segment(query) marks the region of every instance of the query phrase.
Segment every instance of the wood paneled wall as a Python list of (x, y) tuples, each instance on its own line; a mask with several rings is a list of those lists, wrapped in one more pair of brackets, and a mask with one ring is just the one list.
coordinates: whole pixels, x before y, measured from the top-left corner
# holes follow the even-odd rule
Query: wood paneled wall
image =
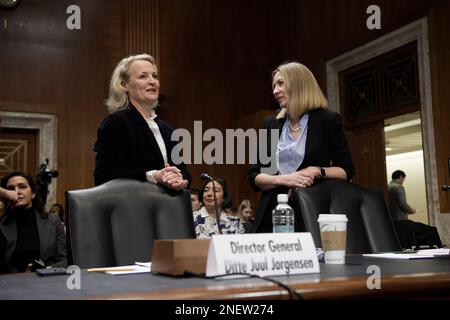
[(158, 61), (159, 57), (159, 15), (158, 0), (120, 0), (121, 12), (122, 42), (122, 56), (124, 57), (132, 54), (141, 53), (151, 53), (154, 58)]
[[(397, 29), (427, 15), (430, 6), (440, 0), (395, 0), (391, 1), (353, 0), (335, 0), (331, 1), (325, 0), (307, 1), (287, 0), (289, 4), (288, 18), (289, 26), (288, 25), (290, 43), (289, 48), (289, 58), (299, 60), (310, 68), (316, 76), (322, 87), (326, 89), (326, 74), (325, 63), (329, 60)], [(366, 12), (367, 8), (374, 4), (379, 5), (381, 12), (381, 30), (369, 30), (366, 25), (366, 21), (369, 16)]]
[[(93, 173), (94, 155), (92, 148), (95, 138), (97, 125), (104, 115), (103, 101), (104, 97), (102, 56), (103, 52), (102, 44), (99, 40), (104, 31), (102, 2), (86, 0), (74, 1), (67, 0), (53, 1), (39, 1), (23, 0), (15, 10), (0, 10), (0, 18), (2, 22), (0, 32), (0, 109), (7, 111), (48, 113), (58, 115), (57, 167), (59, 171), (57, 196), (58, 202), (64, 202), (64, 190), (93, 186)], [(69, 16), (66, 12), (67, 6), (77, 4), (81, 9), (81, 30), (69, 30), (66, 26), (66, 20)], [(3, 28), (5, 18), (7, 22), (7, 28)]]
[(432, 83), (433, 111), (435, 135), (436, 153), (436, 162), (439, 182), (438, 189), (440, 201), (440, 208), (441, 212), (450, 213), (450, 192), (445, 192), (441, 190), (442, 185), (450, 185), (450, 165), (449, 161), (450, 157), (450, 79), (450, 1), (440, 1), (433, 6), (429, 16), (430, 30), (430, 56)]
[[(103, 102), (107, 95), (108, 82), (114, 67), (123, 56), (140, 51), (147, 51), (158, 59), (164, 105), (160, 112), (161, 116), (178, 128), (186, 128), (192, 132), (194, 120), (203, 120), (203, 131), (212, 128), (257, 127), (262, 117), (273, 109), (270, 81), (270, 74), (274, 67), (287, 60), (298, 60), (308, 65), (315, 74), (324, 90), (326, 82), (325, 62), (334, 57), (428, 14), (431, 7), (436, 30), (435, 47), (437, 56), (434, 69), (440, 83), (432, 94), (440, 96), (440, 122), (435, 135), (448, 134), (438, 142), (448, 141), (449, 114), (448, 97), (448, 62), (444, 61), (449, 51), (448, 13), (439, 13), (449, 5), (437, 0), (381, 0), (376, 2), (382, 9), (382, 30), (372, 31), (366, 28), (366, 9), (374, 1), (364, 0), (306, 1), (292, 0), (200, 0), (143, 1), (107, 0), (24, 0), (16, 10), (0, 12), (0, 19), (8, 18), (8, 30), (0, 30), (0, 104), (2, 110), (54, 113), (58, 115), (58, 168), (61, 174), (58, 180), (58, 201), (63, 202), (65, 190), (92, 187), (93, 181), (94, 153), (92, 149), (98, 125), (107, 112)], [(194, 178), (194, 186), (200, 187), (198, 176), (202, 171), (227, 178), (235, 203), (245, 197), (256, 203), (257, 195), (250, 190), (245, 175), (248, 166), (236, 165), (189, 165)], [(73, 3), (79, 5), (82, 12), (82, 30), (70, 31), (65, 27), (66, 8)], [(439, 163), (449, 155), (448, 147), (439, 146)], [(440, 178), (444, 182), (446, 177), (440, 167)]]
[[(279, 37), (282, 24), (281, 13), (278, 3), (268, 0), (232, 1), (218, 1), (214, 0), (194, 1), (176, 0), (172, 1), (160, 1), (160, 69), (162, 92), (165, 96), (162, 116), (178, 128), (185, 128), (193, 132), (193, 120), (202, 120), (203, 132), (209, 128), (219, 128), (224, 134), (226, 128), (237, 128), (239, 121), (254, 113), (272, 107), (270, 76), (272, 68), (278, 63), (282, 48), (273, 41)], [(254, 204), (257, 200), (257, 194), (251, 191), (246, 179), (247, 165), (190, 165), (189, 168), (194, 178), (193, 186), (201, 187), (199, 176), (201, 172), (207, 172), (211, 175), (223, 177), (228, 181), (235, 204), (244, 198), (250, 198)], [(259, 126), (259, 119), (249, 126)], [(203, 147), (207, 146), (209, 142), (204, 142)]]
[[(303, 1), (289, 0), (289, 37), (291, 41), (289, 47), (289, 57), (300, 61), (308, 65), (316, 76), (322, 88), (326, 88), (326, 74), (325, 63), (329, 60), (425, 16), (429, 18), (429, 35), (432, 84), (432, 93), (436, 150), (436, 161), (439, 184), (440, 212), (450, 212), (450, 193), (441, 191), (442, 185), (450, 183), (450, 174), (448, 164), (450, 156), (450, 129), (450, 97), (448, 88), (450, 84), (450, 64), (449, 60), (450, 52), (450, 2), (435, 0), (408, 0), (380, 1), (374, 2), (369, 0), (353, 1), (343, 0), (329, 1), (325, 0), (311, 1)], [(369, 30), (366, 26), (366, 8), (373, 3), (379, 5), (381, 10), (381, 30)], [(316, 19), (311, 19), (311, 12), (315, 13)]]

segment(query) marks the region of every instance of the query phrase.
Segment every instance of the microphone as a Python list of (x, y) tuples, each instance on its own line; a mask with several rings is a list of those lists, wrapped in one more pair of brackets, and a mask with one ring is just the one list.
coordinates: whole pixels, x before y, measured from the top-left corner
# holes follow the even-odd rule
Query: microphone
[(214, 203), (215, 210), (216, 216), (216, 220), (218, 228), (219, 234), (223, 234), (222, 229), (220, 225), (220, 213), (218, 207), (216, 191), (214, 178), (213, 178), (206, 173), (202, 173), (199, 178), (203, 181), (208, 181), (212, 182), (213, 187)]
[(203, 173), (200, 175), (200, 179), (203, 181), (210, 181), (214, 180), (213, 178), (206, 173)]

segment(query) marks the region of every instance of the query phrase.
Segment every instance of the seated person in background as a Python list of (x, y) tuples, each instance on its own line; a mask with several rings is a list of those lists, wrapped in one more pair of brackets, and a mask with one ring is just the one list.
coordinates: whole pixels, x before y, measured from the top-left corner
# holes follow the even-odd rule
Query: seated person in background
[(238, 215), (240, 218), (245, 230), (245, 233), (249, 233), (251, 232), (252, 224), (254, 220), (253, 215), (253, 210), (249, 199), (244, 199), (241, 203), (238, 208)]
[(235, 217), (239, 217), (238, 214), (238, 210), (234, 204), (229, 208), (225, 209), (224, 212), (228, 215), (234, 216)]
[(58, 215), (60, 219), (63, 224), (65, 223), (64, 210), (61, 204), (56, 203), (52, 205), (49, 211), (49, 214), (56, 214)]
[(407, 203), (406, 198), (406, 193), (404, 188), (403, 183), (406, 177), (405, 171), (397, 170), (392, 173), (392, 181), (388, 184), (389, 196), (389, 207), (392, 217), (393, 221), (408, 220), (408, 214), (414, 214), (416, 211)]
[(45, 212), (41, 202), (40, 197), (36, 195), (36, 186), (31, 176), (20, 172), (13, 172), (2, 178), (1, 183), (2, 187), (17, 193), (17, 200), (11, 203), (1, 220), (0, 225), (0, 269), (3, 272), (21, 272), (32, 271), (36, 268), (48, 266), (63, 267), (67, 267), (67, 260), (66, 245), (63, 226), (57, 215), (49, 215)]
[(110, 114), (103, 120), (98, 129), (96, 142), (94, 148), (96, 154), (94, 176), (96, 186), (111, 180), (121, 178), (133, 179), (163, 185), (174, 190), (179, 190), (189, 187), (191, 181), (191, 177), (184, 164), (175, 165), (171, 155), (175, 142), (171, 140), (173, 128), (170, 124), (160, 119), (155, 112), (158, 102), (160, 83), (154, 58), (146, 53), (127, 57), (121, 60), (114, 70), (110, 83), (109, 97), (106, 103)]
[(416, 213), (416, 210), (409, 205), (406, 199), (406, 193), (403, 184), (405, 180), (406, 176), (405, 172), (401, 170), (397, 170), (392, 173), (392, 181), (388, 184), (389, 196), (389, 208), (395, 229), (403, 250), (404, 249), (409, 249), (420, 246), (432, 246), (442, 247), (442, 243), (438, 231), (436, 227), (430, 226), (422, 223), (409, 220), (408, 215)]
[[(209, 238), (213, 235), (220, 234), (219, 227), (217, 223), (213, 187), (213, 182), (211, 181), (205, 183), (201, 191), (200, 199), (204, 205), (201, 209), (193, 213), (194, 225), (197, 238)], [(239, 218), (228, 214), (224, 211), (232, 207), (232, 201), (225, 182), (223, 179), (215, 179), (214, 182), (217, 200), (218, 210), (220, 214), (220, 228), (223, 234), (239, 234), (244, 233), (244, 228)]]
[(198, 211), (202, 206), (202, 204), (199, 199), (200, 199), (200, 190), (195, 188), (191, 188), (190, 191), (191, 200), (192, 212)]

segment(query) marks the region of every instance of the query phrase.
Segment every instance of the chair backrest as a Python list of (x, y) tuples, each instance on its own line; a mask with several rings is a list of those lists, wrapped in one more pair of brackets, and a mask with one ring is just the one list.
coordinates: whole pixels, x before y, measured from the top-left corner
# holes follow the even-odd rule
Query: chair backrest
[(301, 188), (294, 191), (290, 203), (296, 213), (296, 230), (311, 232), (312, 236), (317, 247), (322, 247), (319, 226), (317, 220), (319, 214), (346, 214), (348, 219), (347, 230), (347, 253), (354, 254), (369, 253), (387, 251), (400, 251), (400, 245), (393, 224), (392, 220), (384, 199), (383, 193), (379, 190), (364, 188), (349, 182), (338, 180), (326, 180), (307, 188)]
[(195, 233), (189, 192), (185, 190), (178, 192), (168, 190), (160, 186), (134, 180), (118, 179), (93, 188), (66, 192), (68, 254), (73, 260), (68, 262), (84, 268), (134, 264), (137, 261), (150, 261), (151, 257), (154, 239), (184, 239), (195, 238)]

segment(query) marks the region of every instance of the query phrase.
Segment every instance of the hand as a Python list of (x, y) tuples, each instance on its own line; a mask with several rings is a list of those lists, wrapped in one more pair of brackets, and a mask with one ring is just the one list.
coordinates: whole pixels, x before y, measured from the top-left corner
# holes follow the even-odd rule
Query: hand
[(320, 167), (313, 166), (309, 166), (309, 167), (303, 169), (298, 172), (302, 172), (303, 174), (308, 176), (314, 180), (314, 179), (319, 177), (321, 173), (320, 171)]
[(293, 188), (308, 187), (312, 185), (314, 180), (314, 176), (310, 173), (307, 171), (300, 170), (302, 171), (295, 172), (290, 174), (280, 176), (281, 181), (281, 185), (287, 186), (289, 188)]
[(6, 190), (5, 194), (4, 192), (4, 197), (8, 200), (14, 202), (16, 202), (18, 199), (18, 195), (16, 191), (10, 190)]
[(26, 271), (25, 269), (25, 273), (31, 273), (32, 272), (33, 264), (31, 263), (30, 262), (27, 266)]
[(179, 179), (167, 185), (170, 188), (177, 191), (187, 188), (188, 184), (188, 182), (187, 180)]
[(176, 190), (180, 190), (186, 188), (188, 184), (188, 181), (183, 179), (181, 172), (177, 167), (166, 164), (165, 168), (161, 169), (156, 172), (155, 177), (156, 181), (160, 184), (162, 184), (172, 189)]

